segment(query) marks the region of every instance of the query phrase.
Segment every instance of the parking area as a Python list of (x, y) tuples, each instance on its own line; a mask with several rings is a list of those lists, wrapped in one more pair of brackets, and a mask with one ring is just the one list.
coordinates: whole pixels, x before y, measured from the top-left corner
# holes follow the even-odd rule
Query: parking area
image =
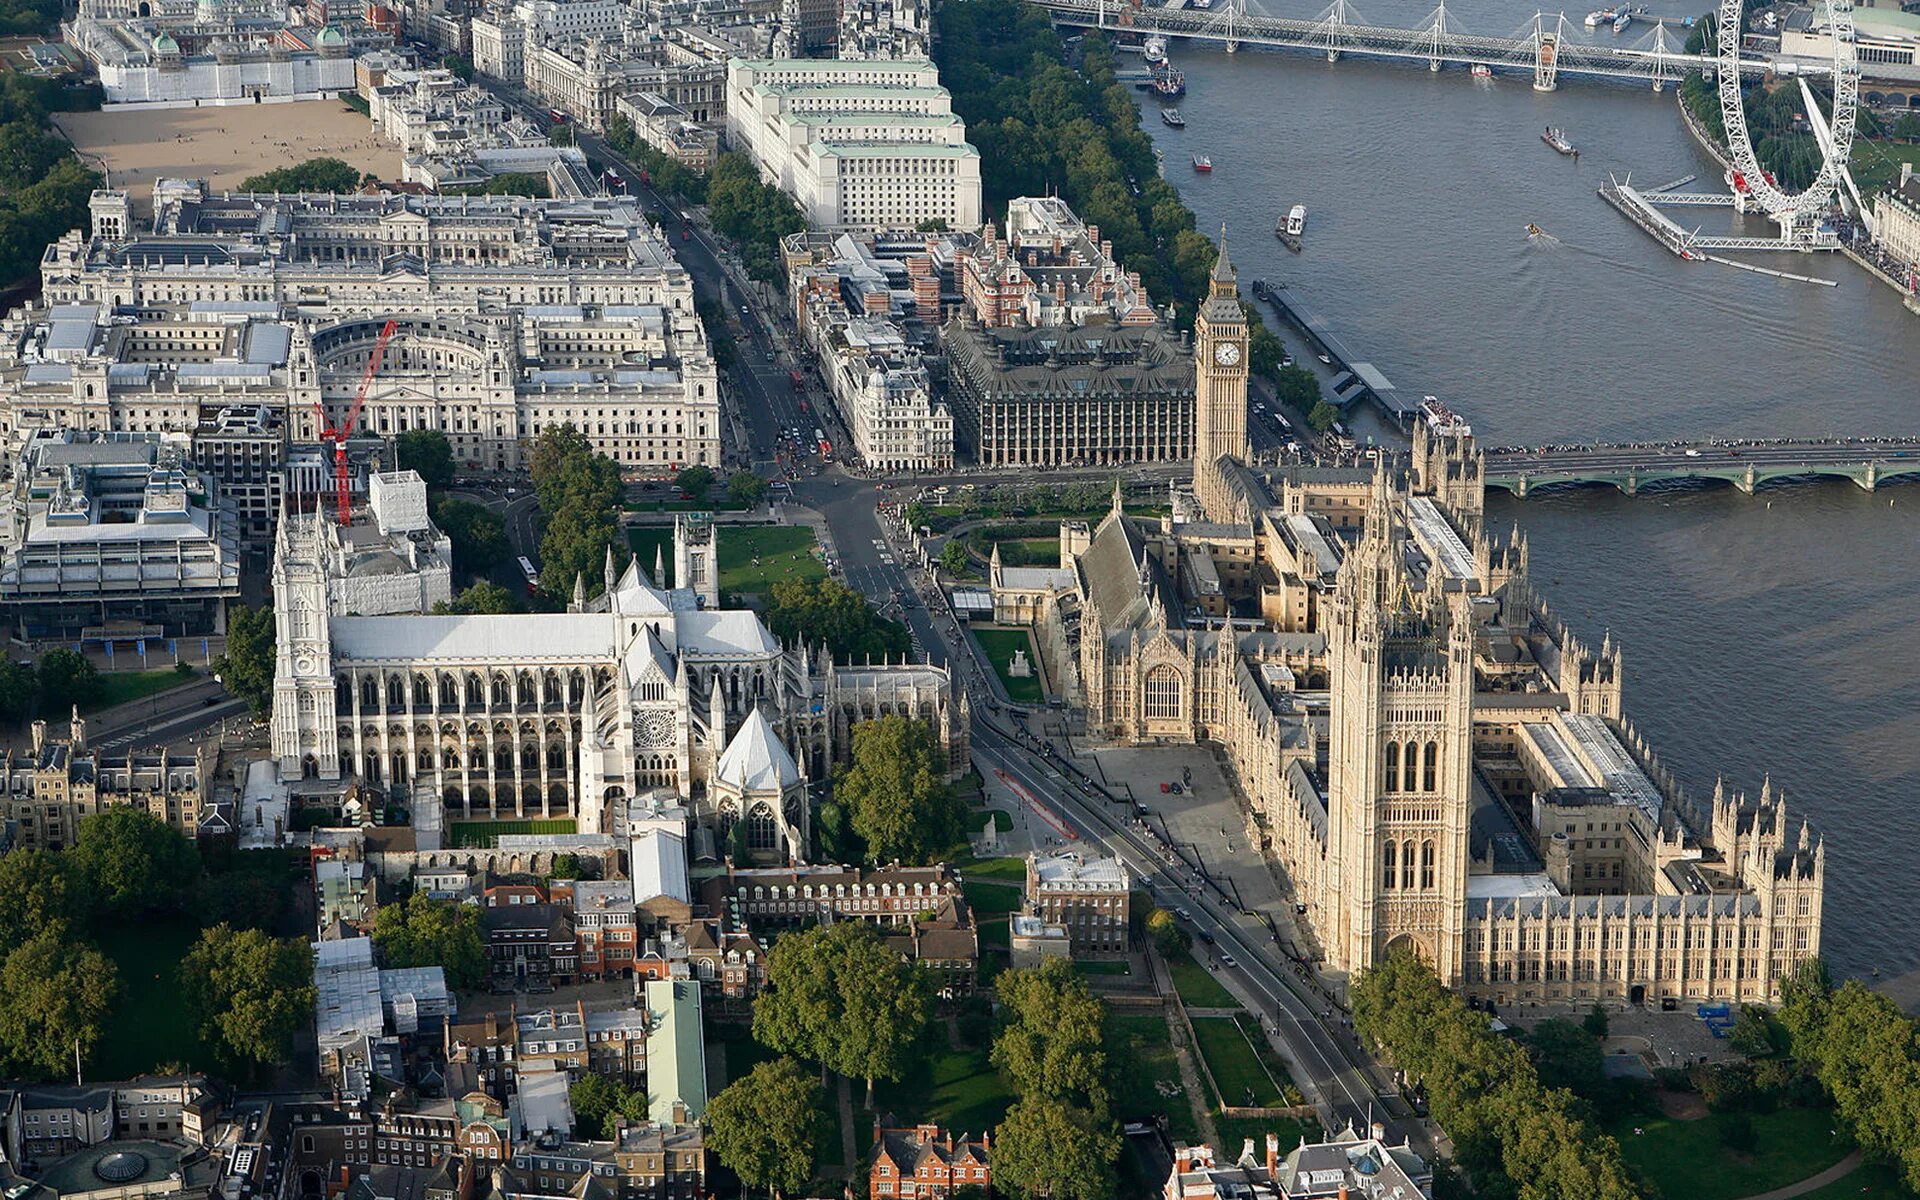
[[(1642, 1007), (1608, 1008), (1608, 1035), (1603, 1046), (1606, 1054), (1639, 1054), (1652, 1067), (1683, 1067), (1702, 1062), (1713, 1062), (1738, 1058), (1727, 1039), (1714, 1037), (1694, 1011), (1695, 1005), (1687, 1001), (1675, 1011), (1665, 1012)], [(1500, 1010), (1500, 1018), (1516, 1026), (1529, 1029), (1541, 1022), (1556, 1017), (1578, 1022), (1589, 1012), (1592, 1005), (1534, 1004), (1513, 1006)]]

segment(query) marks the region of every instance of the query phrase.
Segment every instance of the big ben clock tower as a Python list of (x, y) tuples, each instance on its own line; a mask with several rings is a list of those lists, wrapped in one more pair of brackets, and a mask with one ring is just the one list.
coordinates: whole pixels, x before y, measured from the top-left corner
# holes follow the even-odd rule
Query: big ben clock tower
[(1220, 253), (1210, 278), (1209, 294), (1197, 313), (1195, 344), (1195, 492), (1204, 508), (1218, 519), (1226, 519), (1228, 505), (1215, 464), (1225, 456), (1244, 462), (1248, 456), (1247, 432), (1248, 328), (1238, 294), (1236, 277), (1228, 256), (1223, 229)]

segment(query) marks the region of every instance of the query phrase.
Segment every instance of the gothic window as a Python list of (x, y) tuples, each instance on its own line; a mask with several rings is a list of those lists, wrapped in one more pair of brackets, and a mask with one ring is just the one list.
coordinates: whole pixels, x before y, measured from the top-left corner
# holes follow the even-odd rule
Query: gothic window
[(746, 843), (749, 852), (763, 852), (773, 850), (777, 844), (777, 829), (774, 816), (768, 806), (763, 803), (755, 806), (747, 818)]
[(1400, 750), (1399, 743), (1390, 741), (1385, 745), (1385, 757), (1384, 786), (1386, 790), (1394, 790), (1397, 786), (1400, 767)]
[(1415, 883), (1415, 860), (1416, 852), (1415, 843), (1411, 840), (1406, 840), (1401, 847), (1401, 862), (1402, 866), (1401, 885), (1403, 889), (1411, 890)]
[[(1384, 889), (1391, 890), (1395, 887), (1396, 879), (1396, 843), (1390, 840), (1384, 844), (1383, 854), (1384, 858), (1383, 881), (1382, 885)], [(1395, 748), (1390, 744), (1389, 749)]]
[(1437, 769), (1438, 761), (1438, 747), (1436, 741), (1427, 741), (1425, 748), (1422, 787), (1424, 791), (1431, 793), (1436, 790)]
[(1174, 667), (1164, 664), (1149, 672), (1145, 685), (1145, 714), (1148, 719), (1178, 719), (1182, 714), (1183, 707), (1182, 682), (1179, 673)]
[(1401, 790), (1410, 792), (1415, 790), (1418, 764), (1418, 743), (1409, 740), (1404, 747), (1402, 766)]
[(1434, 869), (1435, 845), (1432, 840), (1425, 840), (1421, 846), (1420, 871), (1420, 887), (1423, 891), (1432, 890), (1434, 886)]

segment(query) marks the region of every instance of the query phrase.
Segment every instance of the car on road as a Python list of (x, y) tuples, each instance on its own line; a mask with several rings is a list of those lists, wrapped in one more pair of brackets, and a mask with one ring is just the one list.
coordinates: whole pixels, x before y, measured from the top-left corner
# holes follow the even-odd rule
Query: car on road
[(1238, 968), (1237, 960), (1229, 953), (1223, 953), (1220, 957), (1221, 964), (1229, 968)]
[(1697, 458), (1701, 456), (1699, 450), (1690, 448), (1685, 451), (1686, 457), (1693, 458)]
[(1159, 789), (1162, 794), (1168, 794), (1171, 790), (1171, 785), (1164, 781), (1159, 784)]
[(1203, 929), (1197, 931), (1197, 935), (1203, 943), (1210, 945), (1215, 944), (1216, 940), (1215, 936), (1209, 931)]
[(1191, 919), (1188, 911), (1183, 907), (1176, 907), (1173, 911), (1176, 917), (1181, 920), (1186, 921)]

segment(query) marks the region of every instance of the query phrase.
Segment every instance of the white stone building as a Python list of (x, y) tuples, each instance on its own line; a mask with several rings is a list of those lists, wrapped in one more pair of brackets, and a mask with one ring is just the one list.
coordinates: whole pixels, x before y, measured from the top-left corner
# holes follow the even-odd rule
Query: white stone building
[(792, 195), (811, 225), (822, 228), (867, 230), (910, 229), (935, 221), (951, 229), (974, 229), (982, 220), (980, 162), (933, 64), (926, 59), (882, 60), (734, 59), (729, 65), (726, 93), (729, 141), (754, 159), (764, 179)]
[(632, 200), (613, 196), (544, 201), (515, 197), (209, 195), (202, 184), (169, 181), (157, 188), (152, 233), (134, 231), (124, 193), (96, 195), (92, 236), (74, 231), (49, 248), (41, 266), (45, 305), (9, 315), (0, 344), (0, 432), (17, 438), (33, 427), (192, 433), (234, 405), (268, 409), (292, 444), (318, 442), (317, 407), (338, 424), (352, 405), (374, 343), (390, 318), (397, 325), (355, 431), (387, 438), (417, 427), (443, 431), (463, 464), (499, 470), (519, 469), (528, 444), (547, 429), (570, 423), (630, 474), (667, 476), (685, 465), (720, 463), (718, 378), (685, 271)]

